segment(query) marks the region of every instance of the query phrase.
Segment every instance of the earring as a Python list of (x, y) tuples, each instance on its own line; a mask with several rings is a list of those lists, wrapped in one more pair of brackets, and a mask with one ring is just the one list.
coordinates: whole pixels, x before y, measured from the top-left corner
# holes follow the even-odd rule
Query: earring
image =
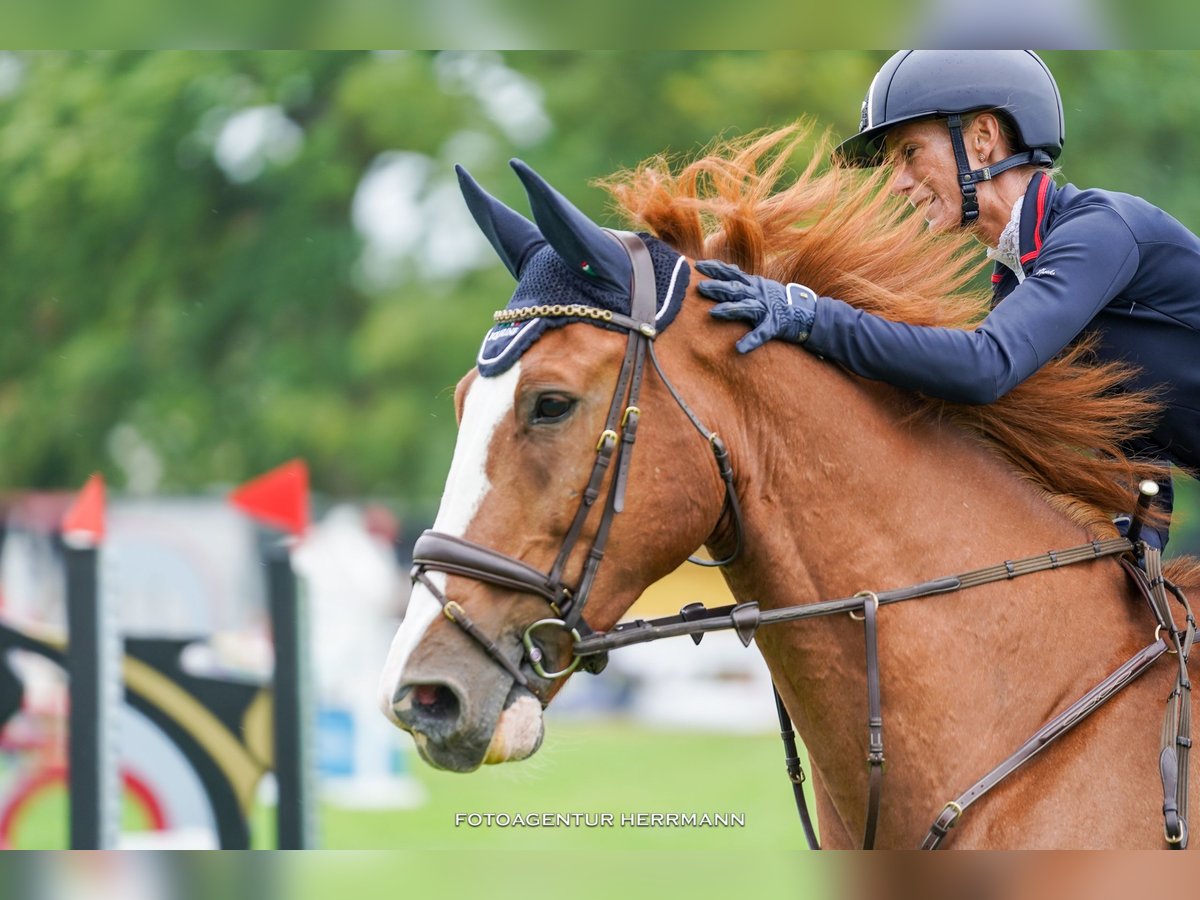
[(982, 163), (986, 161), (987, 155), (981, 152), (978, 157), (980, 163), (981, 162)]

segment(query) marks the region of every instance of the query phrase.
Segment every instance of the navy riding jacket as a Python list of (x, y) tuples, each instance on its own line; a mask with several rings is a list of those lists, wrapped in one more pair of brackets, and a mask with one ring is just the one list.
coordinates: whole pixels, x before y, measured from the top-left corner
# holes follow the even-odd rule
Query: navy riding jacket
[(991, 403), (1022, 382), (1085, 331), (1099, 332), (1099, 360), (1129, 362), (1139, 368), (1128, 387), (1153, 389), (1165, 406), (1153, 432), (1132, 449), (1142, 455), (1200, 470), (1200, 239), (1174, 218), (1144, 200), (1122, 193), (1055, 185), (1048, 175), (1038, 172), (1025, 193), (1020, 221), (1020, 248), (1024, 282), (1005, 266), (996, 264), (993, 309), (976, 331), (912, 326), (886, 320), (830, 298), (819, 298), (807, 348), (862, 375), (947, 400), (976, 404)]

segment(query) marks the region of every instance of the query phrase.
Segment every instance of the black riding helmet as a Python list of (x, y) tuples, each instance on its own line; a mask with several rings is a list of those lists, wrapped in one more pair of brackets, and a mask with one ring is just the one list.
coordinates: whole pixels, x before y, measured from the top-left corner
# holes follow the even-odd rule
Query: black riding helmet
[[(858, 134), (843, 142), (835, 151), (835, 159), (852, 166), (875, 166), (883, 162), (883, 142), (888, 131), (899, 124), (931, 117), (945, 117), (948, 125), (957, 162), (960, 189), (963, 195), (963, 224), (969, 224), (979, 216), (974, 184), (991, 178), (1008, 169), (1024, 164), (1049, 165), (1061, 154), (1064, 137), (1062, 101), (1056, 83), (1043, 61), (1030, 50), (907, 50), (894, 54), (875, 75), (863, 103)], [(1003, 112), (1014, 127), (1018, 142), (1017, 153), (991, 166), (976, 170), (971, 169), (962, 136), (962, 114), (993, 109)]]

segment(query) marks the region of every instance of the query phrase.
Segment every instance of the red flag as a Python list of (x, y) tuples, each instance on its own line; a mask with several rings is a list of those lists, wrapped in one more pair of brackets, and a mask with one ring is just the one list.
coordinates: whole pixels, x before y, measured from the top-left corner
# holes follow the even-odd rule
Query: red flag
[(309, 523), (309, 476), (306, 463), (300, 459), (294, 459), (242, 485), (231, 493), (229, 501), (256, 520), (284, 530), (297, 537), (304, 535)]
[(94, 473), (87, 481), (74, 502), (64, 515), (61, 528), (65, 540), (70, 544), (78, 546), (97, 546), (102, 542), (105, 531), (105, 483), (100, 473)]

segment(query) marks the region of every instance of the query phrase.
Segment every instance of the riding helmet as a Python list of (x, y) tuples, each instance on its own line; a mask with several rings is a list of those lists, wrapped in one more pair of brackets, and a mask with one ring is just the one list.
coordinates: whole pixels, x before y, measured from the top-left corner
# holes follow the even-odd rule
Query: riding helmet
[(1063, 109), (1059, 90), (1048, 68), (1034, 52), (1022, 50), (904, 50), (893, 55), (876, 74), (863, 101), (858, 134), (843, 142), (834, 154), (849, 165), (872, 166), (882, 163), (884, 135), (897, 124), (934, 116), (945, 117), (993, 108), (1005, 112), (1015, 127), (1020, 145), (1013, 150), (1044, 152), (1051, 162), (1061, 154), (1064, 138)]

